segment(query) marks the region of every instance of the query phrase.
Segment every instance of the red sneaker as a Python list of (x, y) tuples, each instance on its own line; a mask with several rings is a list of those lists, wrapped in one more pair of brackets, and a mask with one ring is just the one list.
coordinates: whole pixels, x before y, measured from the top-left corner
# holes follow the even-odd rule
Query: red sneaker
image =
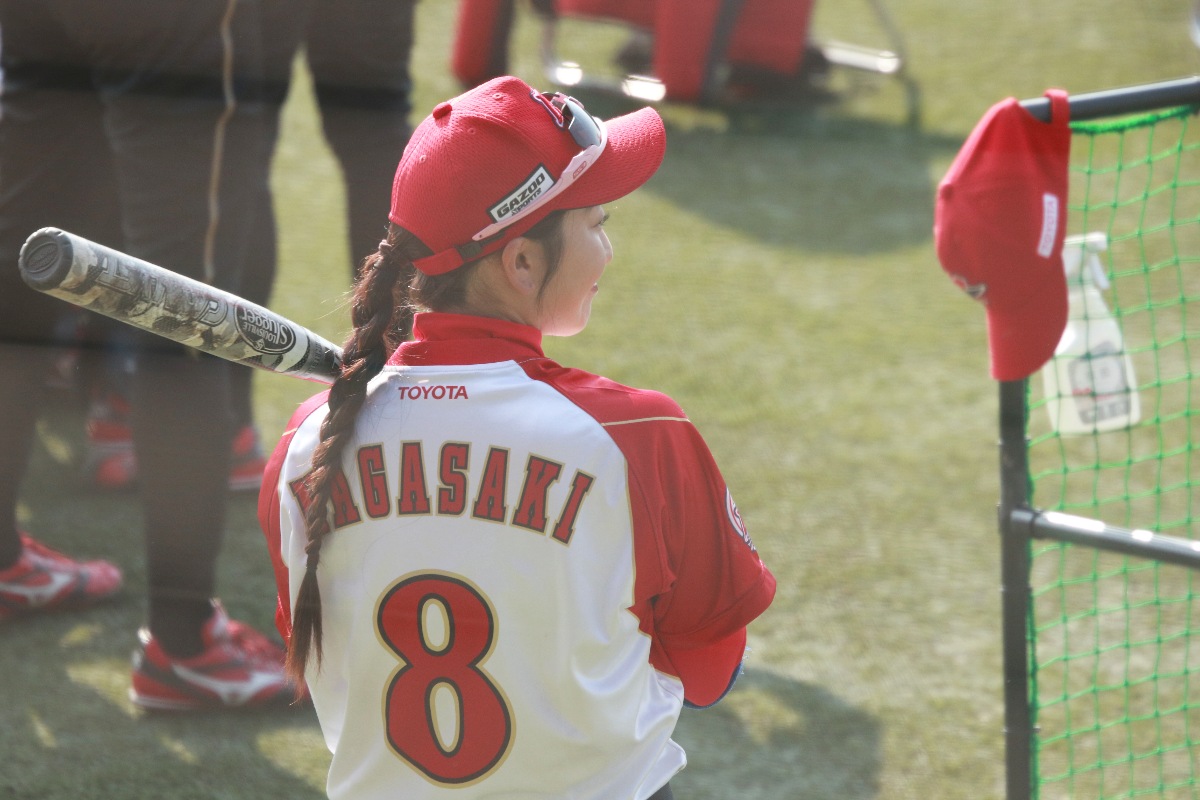
[(92, 453), (89, 457), (86, 469), (94, 486), (101, 489), (116, 491), (128, 489), (135, 484), (137, 477), (137, 462), (132, 450), (105, 454)]
[(112, 392), (100, 398), (93, 399), (89, 406), (86, 424), (87, 454), (85, 469), (93, 484), (99, 488), (109, 490), (123, 490), (133, 487), (137, 478), (137, 465), (133, 448), (132, 433), (129, 421), (130, 411), (128, 401), (119, 394)]
[(26, 534), (20, 533), (23, 549), (22, 554), (15, 564), (0, 572), (0, 621), (33, 613), (83, 608), (105, 600), (117, 593), (122, 584), (122, 572), (113, 564), (102, 560), (76, 561), (38, 542)]
[(232, 454), (229, 481), (230, 491), (258, 491), (267, 465), (260, 446), (257, 429), (252, 425), (246, 425), (237, 432), (232, 443)]
[(167, 654), (146, 628), (139, 631), (140, 646), (134, 653), (130, 698), (135, 705), (150, 710), (183, 711), (260, 707), (287, 704), (296, 699), (297, 693), (284, 674), (285, 650), (248, 625), (230, 619), (219, 602), (214, 601), (214, 615), (202, 628), (203, 652), (190, 658), (176, 659)]
[[(87, 422), (87, 457), (85, 469), (95, 487), (107, 490), (122, 490), (131, 488), (137, 482), (138, 466), (133, 446), (131, 429), (127, 421), (128, 407), (111, 404), (93, 404)], [(258, 491), (266, 465), (256, 426), (246, 425), (239, 429), (232, 440), (230, 468), (228, 484), (231, 492)]]

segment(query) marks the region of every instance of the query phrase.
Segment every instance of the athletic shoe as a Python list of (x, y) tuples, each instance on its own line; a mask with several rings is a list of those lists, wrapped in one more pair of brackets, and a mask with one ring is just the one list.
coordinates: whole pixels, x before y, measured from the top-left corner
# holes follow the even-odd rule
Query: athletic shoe
[(122, 573), (117, 566), (102, 560), (76, 561), (38, 542), (26, 534), (20, 533), (23, 550), (17, 562), (9, 568), (0, 571), (0, 621), (34, 613), (83, 608), (107, 599), (117, 593), (122, 584)]
[(86, 423), (87, 455), (85, 470), (96, 487), (107, 490), (122, 490), (131, 488), (137, 480), (137, 464), (133, 449), (132, 432), (129, 421), (130, 410), (128, 401), (117, 392), (108, 392), (104, 396), (93, 399), (89, 405)]
[(94, 487), (110, 491), (118, 491), (132, 488), (137, 479), (137, 462), (132, 450), (103, 453), (90, 453), (86, 468)]
[(267, 463), (260, 446), (258, 431), (253, 425), (245, 425), (237, 432), (232, 442), (231, 463), (229, 479), (229, 487), (231, 491), (258, 491)]
[(54, 327), (53, 339), (59, 346), (46, 381), (47, 387), (54, 390), (75, 392), (79, 390), (81, 368), (84, 358), (82, 343), (86, 334), (87, 322), (87, 312), (73, 307), (70, 312), (61, 316)]
[(283, 668), (285, 656), (283, 649), (246, 624), (230, 619), (219, 602), (214, 601), (214, 613), (200, 631), (205, 650), (193, 657), (178, 659), (170, 657), (146, 628), (139, 630), (139, 648), (134, 652), (130, 698), (135, 705), (148, 710), (185, 711), (259, 707), (290, 704), (296, 697), (295, 689), (285, 676)]
[[(137, 481), (138, 469), (128, 417), (129, 411), (127, 402), (115, 394), (91, 405), (86, 423), (87, 443), (87, 455), (85, 471), (94, 486), (101, 489), (115, 491), (132, 488)], [(238, 430), (231, 443), (231, 457), (228, 488), (234, 492), (258, 490), (266, 464), (259, 442), (258, 430), (252, 425), (246, 425)]]

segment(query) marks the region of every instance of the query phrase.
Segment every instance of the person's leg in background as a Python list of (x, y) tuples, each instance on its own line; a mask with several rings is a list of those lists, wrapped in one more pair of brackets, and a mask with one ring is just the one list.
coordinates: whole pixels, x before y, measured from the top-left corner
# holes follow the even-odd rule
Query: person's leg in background
[[(263, 135), (262, 103), (244, 88), (261, 83), (261, 36), (257, 2), (246, 0), (199, 4), (185, 0), (118, 0), (90, 7), (79, 22), (95, 44), (99, 71), (105, 78), (102, 94), (120, 187), (120, 205), (128, 253), (237, 294), (253, 226), (252, 201), (270, 161)], [(133, 699), (143, 707), (173, 709), (253, 704), (290, 699), (293, 692), (282, 675), (282, 652), (246, 626), (230, 621), (216, 602), (216, 567), (225, 528), (232, 417), (228, 372), (237, 367), (147, 334), (140, 339), (132, 391), (133, 429), (144, 517), (148, 589), (148, 623), (135, 661)], [(207, 679), (190, 680), (200, 670)]]
[[(261, 305), (268, 305), (277, 265), (277, 234), (270, 183), (270, 160), (279, 134), (280, 116), (289, 91), (291, 71), (311, 10), (312, 0), (252, 0), (262, 34), (256, 57), (261, 65), (261, 76), (241, 81), (237, 89), (239, 103), (251, 102), (264, 105), (261, 117), (266, 156), (266, 168), (235, 176), (238, 181), (259, 182), (253, 229), (238, 279), (239, 295)], [(89, 466), (93, 484), (106, 489), (130, 488), (136, 481), (138, 468), (128, 436), (128, 404), (119, 387), (106, 387), (114, 390), (100, 393), (89, 414), (89, 438), (94, 450)], [(231, 368), (229, 374), (233, 421), (228, 487), (231, 491), (258, 492), (265, 463), (260, 434), (255, 426), (252, 404), (253, 368)]]
[[(273, 153), (279, 136), (282, 111), (290, 89), (293, 65), (312, 9), (312, 0), (261, 0), (264, 33), (262, 101), (264, 105), (264, 135), (268, 153)], [(235, 435), (230, 476), (230, 488), (258, 491), (265, 462), (253, 410), (253, 369), (232, 369), (230, 376)], [(277, 231), (269, 171), (259, 187), (255, 200), (255, 231), (251, 238), (241, 282), (241, 296), (260, 305), (269, 306), (278, 260)]]
[(121, 587), (121, 572), (107, 562), (75, 562), (45, 547), (18, 530), (17, 504), (35, 440), (35, 424), (44, 399), (51, 363), (78, 342), (61, 338), (63, 319), (74, 311), (66, 303), (29, 289), (20, 278), (16, 261), (25, 238), (42, 226), (61, 227), (92, 239), (120, 245), (113, 168), (104, 134), (101, 106), (74, 44), (57, 23), (58, 2), (27, 3), (0, 1), (0, 64), (3, 68), (3, 91), (0, 95), (0, 376), (0, 551), (0, 621), (38, 611), (80, 606), (112, 596)]
[[(294, 57), (302, 51), (313, 79), (324, 135), (340, 164), (345, 185), (349, 255), (355, 277), (364, 258), (374, 252), (386, 232), (386, 214), (390, 198), (391, 178), (411, 132), (408, 118), (411, 108), (410, 58), (413, 41), (415, 0), (263, 0), (266, 37), (265, 57), (268, 140), (272, 149), (278, 137), (280, 112), (286, 99)], [(269, 183), (259, 198), (258, 224), (242, 283), (242, 296), (261, 305), (269, 305), (277, 264), (276, 225)], [(245, 370), (231, 373), (236, 431), (232, 482), (244, 474), (251, 483), (259, 441), (253, 423), (252, 393), (253, 371)]]
[(316, 0), (305, 39), (307, 63), (312, 74), (325, 137), (338, 160), (345, 179), (351, 262), (356, 274), (364, 258), (374, 252), (386, 234), (392, 177), (412, 130), (408, 120), (411, 104), (410, 58), (413, 42), (414, 0)]

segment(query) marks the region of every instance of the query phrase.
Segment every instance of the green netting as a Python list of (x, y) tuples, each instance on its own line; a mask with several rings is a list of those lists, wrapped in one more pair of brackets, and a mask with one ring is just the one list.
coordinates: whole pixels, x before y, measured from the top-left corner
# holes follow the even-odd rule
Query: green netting
[[(1069, 234), (1103, 233), (1108, 245), (1097, 255), (1111, 286), (1099, 292), (1122, 333), (1124, 353), (1102, 352), (1087, 357), (1095, 360), (1091, 394), (1065, 387), (1040, 375), (1029, 379), (1030, 496), (1034, 506), (1090, 517), (1121, 527), (1150, 530), (1184, 538), (1200, 538), (1194, 515), (1200, 478), (1200, 388), (1195, 369), (1200, 353), (1200, 146), (1194, 107), (1123, 120), (1073, 124)], [(1186, 568), (1104, 553), (1086, 547), (1035, 540), (1031, 547), (1030, 699), (1034, 722), (1034, 794), (1044, 798), (1200, 797), (1200, 609), (1195, 601), (1199, 577)], [(1104, 408), (1105, 379), (1128, 371), (1140, 411), (1137, 422), (1098, 432), (1064, 434), (1051, 418), (1068, 407)], [(1118, 411), (1129, 409), (1131, 396), (1116, 397)], [(1092, 313), (1084, 323), (1101, 324)]]

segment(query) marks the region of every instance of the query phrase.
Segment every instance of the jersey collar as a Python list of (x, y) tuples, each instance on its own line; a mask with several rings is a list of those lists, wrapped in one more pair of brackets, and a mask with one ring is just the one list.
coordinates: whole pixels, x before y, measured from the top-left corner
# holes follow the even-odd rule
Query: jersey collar
[(389, 365), (477, 364), (544, 357), (541, 331), (528, 325), (478, 316), (428, 312), (415, 314), (412, 340), (401, 344), (388, 361)]

